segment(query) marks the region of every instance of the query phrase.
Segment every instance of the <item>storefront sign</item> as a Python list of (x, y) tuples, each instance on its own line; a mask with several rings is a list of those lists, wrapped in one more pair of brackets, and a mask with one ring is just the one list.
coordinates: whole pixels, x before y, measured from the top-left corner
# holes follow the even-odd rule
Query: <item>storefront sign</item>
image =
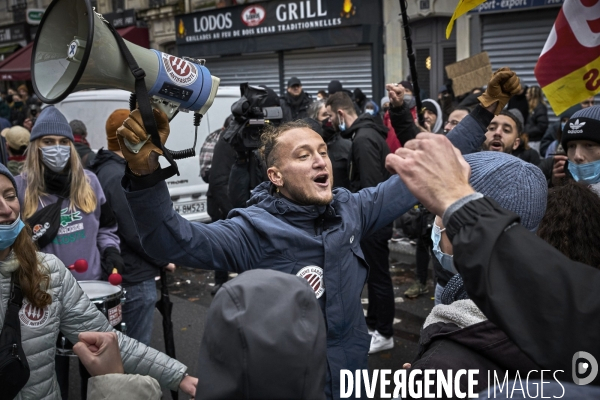
[(39, 25), (43, 16), (45, 9), (38, 9), (29, 8), (26, 12), (26, 18), (27, 22), (31, 25)]
[(509, 11), (516, 11), (531, 8), (549, 6), (559, 6), (563, 4), (564, 0), (489, 0), (469, 12), (472, 13), (481, 13)]
[(18, 24), (16, 25), (8, 26), (0, 28), (0, 43), (17, 42), (23, 40), (27, 40), (26, 33), (26, 28), (25, 24)]
[(178, 16), (175, 18), (177, 43), (179, 45), (217, 40), (236, 39), (287, 33), (365, 24), (377, 24), (380, 19), (379, 13), (371, 12), (367, 7), (368, 2), (364, 0), (299, 0), (295, 1), (273, 1), (257, 3)]
[(103, 14), (103, 17), (116, 28), (121, 28), (136, 25), (136, 17), (134, 9), (127, 9), (122, 12), (116, 13), (109, 13)]

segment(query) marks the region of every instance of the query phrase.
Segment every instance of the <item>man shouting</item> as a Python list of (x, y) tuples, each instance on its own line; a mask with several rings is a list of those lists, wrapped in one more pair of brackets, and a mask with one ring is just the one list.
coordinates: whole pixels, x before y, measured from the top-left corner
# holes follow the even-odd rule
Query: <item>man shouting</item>
[[(361, 239), (382, 228), (407, 211), (417, 202), (397, 175), (374, 187), (366, 188), (354, 193), (342, 188), (333, 189), (332, 166), (327, 153), (327, 145), (319, 135), (302, 122), (292, 122), (263, 132), (261, 153), (270, 179), (255, 188), (246, 209), (233, 209), (226, 219), (207, 225), (190, 222), (174, 212), (166, 183), (152, 178), (157, 176), (159, 149), (149, 140), (137, 154), (131, 153), (123, 143), (124, 138), (135, 144), (147, 137), (137, 109), (118, 131), (121, 147), (128, 164), (123, 184), (133, 217), (144, 248), (150, 255), (166, 258), (177, 264), (204, 269), (229, 270), (239, 272), (257, 268), (274, 269), (307, 279), (318, 299), (327, 325), (327, 357), (328, 365), (324, 391), (328, 398), (340, 398), (340, 369), (368, 369), (367, 355), (371, 338), (368, 334), (360, 298), (368, 270), (360, 244)], [(487, 99), (498, 98), (493, 103), (477, 109), (478, 113), (488, 113), (490, 120), (498, 104), (502, 108), (519, 86), (519, 80), (513, 72), (501, 71), (494, 76), (488, 87)], [(476, 152), (486, 138), (479, 124), (472, 116), (468, 116), (447, 136), (462, 153)], [(161, 139), (166, 140), (170, 131), (166, 116), (154, 111)], [(202, 393), (201, 384), (197, 390)]]

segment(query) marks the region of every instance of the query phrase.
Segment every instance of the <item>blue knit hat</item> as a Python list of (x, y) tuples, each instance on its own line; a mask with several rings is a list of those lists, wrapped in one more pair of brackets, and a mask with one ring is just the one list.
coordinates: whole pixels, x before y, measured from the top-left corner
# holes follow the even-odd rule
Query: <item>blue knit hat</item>
[(4, 175), (10, 180), (12, 184), (16, 191), (17, 187), (16, 182), (13, 176), (5, 165), (0, 163), (0, 174)]
[(69, 139), (73, 142), (74, 140), (72, 130), (65, 116), (57, 109), (53, 106), (49, 106), (43, 109), (36, 121), (31, 132), (30, 141), (31, 142), (43, 136), (52, 135), (63, 136)]
[(519, 215), (523, 226), (531, 231), (536, 229), (545, 213), (547, 198), (547, 181), (541, 170), (536, 166), (511, 155), (502, 152), (488, 151), (484, 151), (476, 153), (465, 155), (465, 159), (471, 167), (470, 185), (478, 192), (493, 199), (502, 207)]

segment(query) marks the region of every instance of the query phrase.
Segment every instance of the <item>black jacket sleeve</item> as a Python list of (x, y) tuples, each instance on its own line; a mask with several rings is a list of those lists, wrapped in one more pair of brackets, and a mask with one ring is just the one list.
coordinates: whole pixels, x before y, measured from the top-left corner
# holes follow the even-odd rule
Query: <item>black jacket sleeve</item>
[(390, 108), (389, 113), (392, 126), (401, 145), (404, 146), (406, 142), (416, 137), (419, 132), (418, 128), (414, 122), (412, 114), (406, 104), (403, 104), (399, 107)]
[(212, 220), (214, 221), (226, 218), (229, 211), (233, 208), (228, 195), (228, 188), (230, 172), (236, 158), (236, 154), (233, 148), (225, 140), (222, 134), (214, 147), (213, 160), (209, 177), (209, 187), (207, 195), (207, 210)]
[(530, 141), (540, 141), (542, 138), (548, 127), (548, 120), (547, 109), (544, 104), (539, 104), (534, 110), (528, 119), (525, 127), (525, 131), (528, 135)]
[[(600, 342), (597, 337), (600, 330), (600, 298), (597, 294), (600, 287), (600, 270), (571, 260), (520, 225), (516, 214), (503, 209), (490, 198), (481, 198), (467, 203), (445, 219), (448, 234), (454, 246), (454, 263), (463, 278), (469, 296), (489, 319), (505, 332), (532, 360), (545, 369), (564, 370), (564, 374), (557, 375), (561, 380), (572, 378), (572, 358), (576, 352), (586, 351), (600, 361)], [(595, 386), (600, 384), (600, 374), (594, 381)]]

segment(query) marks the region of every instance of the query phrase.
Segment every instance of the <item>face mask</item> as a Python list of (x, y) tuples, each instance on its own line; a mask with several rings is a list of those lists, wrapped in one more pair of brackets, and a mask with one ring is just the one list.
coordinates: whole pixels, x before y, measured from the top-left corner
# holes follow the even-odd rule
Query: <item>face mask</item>
[(21, 231), (24, 226), (24, 224), (20, 218), (20, 214), (19, 216), (12, 224), (8, 225), (0, 225), (0, 250), (4, 250), (12, 245)]
[(346, 130), (346, 126), (345, 121), (338, 116), (339, 125), (338, 126), (339, 131), (343, 132), (344, 131)]
[(403, 97), (403, 99), (405, 103), (410, 108), (412, 108), (416, 106), (416, 102), (415, 98), (412, 95), (406, 94)]
[(458, 272), (454, 266), (453, 261), (453, 256), (447, 254), (442, 252), (440, 248), (441, 234), (446, 228), (442, 229), (434, 222), (431, 236), (433, 243), (433, 252), (443, 268), (448, 271), (456, 275)]
[(562, 131), (563, 131), (566, 124), (566, 122), (561, 122), (560, 128), (562, 133)]
[(61, 172), (65, 167), (70, 158), (70, 146), (60, 145), (55, 146), (41, 147), (40, 149), (42, 153), (42, 162), (49, 168), (53, 171), (57, 173)]
[(14, 107), (19, 108), (23, 106), (23, 102), (14, 102)]
[(383, 107), (383, 112), (386, 113), (389, 109), (389, 107)]
[(373, 109), (366, 109), (365, 112), (370, 115), (374, 115), (375, 114), (375, 110)]
[(600, 182), (600, 160), (584, 164), (576, 164), (569, 162), (568, 165), (568, 169), (571, 174), (576, 181), (587, 184), (594, 184)]

